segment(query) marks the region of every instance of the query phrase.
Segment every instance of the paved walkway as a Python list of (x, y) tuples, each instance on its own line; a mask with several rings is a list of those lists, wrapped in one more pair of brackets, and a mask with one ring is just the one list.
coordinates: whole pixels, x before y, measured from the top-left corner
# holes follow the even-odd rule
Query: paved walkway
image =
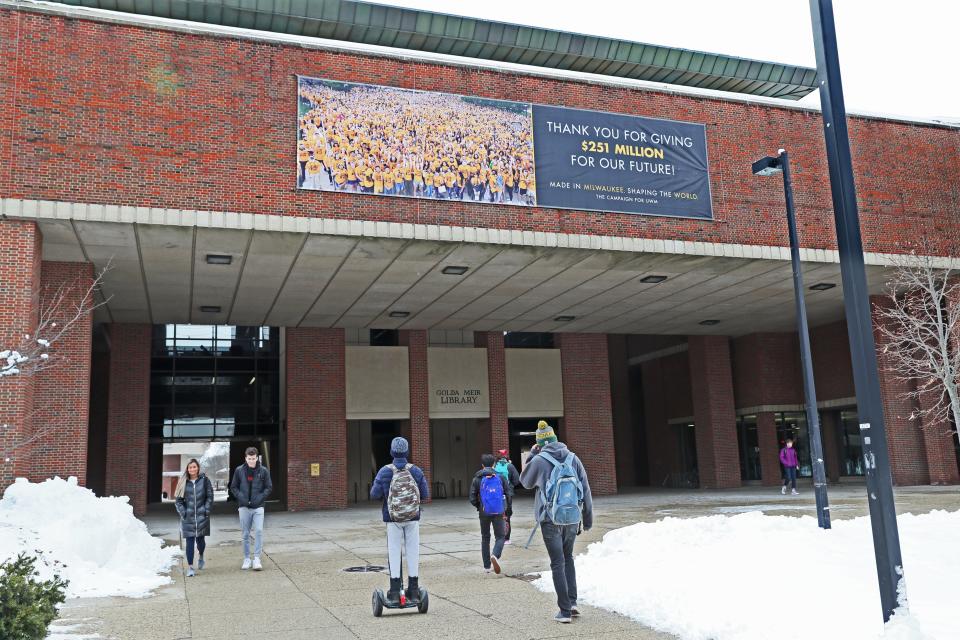
[[(267, 513), (263, 572), (241, 572), (240, 530), (236, 517), (229, 512), (216, 517), (206, 555), (208, 567), (195, 578), (185, 579), (178, 567), (172, 573), (175, 582), (145, 599), (106, 598), (70, 601), (61, 612), (64, 623), (83, 622), (79, 630), (125, 640), (234, 639), (243, 638), (298, 640), (399, 637), (477, 639), (599, 638), (644, 640), (673, 638), (610, 612), (583, 605), (583, 617), (566, 626), (550, 620), (556, 609), (554, 598), (533, 588), (527, 574), (548, 569), (547, 556), (538, 535), (528, 551), (522, 548), (532, 525), (530, 499), (518, 499), (514, 543), (504, 552), (505, 577), (484, 573), (480, 565), (478, 520), (466, 501), (442, 500), (427, 506), (422, 526), (421, 582), (430, 592), (430, 613), (387, 612), (378, 620), (371, 615), (370, 600), (373, 587), (387, 588), (386, 574), (346, 573), (344, 567), (385, 563), (385, 533), (378, 508), (366, 505), (336, 512)], [(814, 515), (812, 492), (793, 498), (761, 487), (726, 491), (649, 491), (597, 499), (596, 527), (578, 540), (578, 552), (610, 530), (640, 521), (654, 521), (665, 516), (684, 517), (762, 509), (774, 514)], [(917, 487), (897, 490), (898, 511), (920, 513), (936, 509), (960, 510), (960, 491), (956, 488)], [(862, 484), (830, 488), (834, 519), (867, 514), (865, 490)], [(145, 518), (152, 533), (177, 543), (177, 521), (170, 514), (156, 513)]]

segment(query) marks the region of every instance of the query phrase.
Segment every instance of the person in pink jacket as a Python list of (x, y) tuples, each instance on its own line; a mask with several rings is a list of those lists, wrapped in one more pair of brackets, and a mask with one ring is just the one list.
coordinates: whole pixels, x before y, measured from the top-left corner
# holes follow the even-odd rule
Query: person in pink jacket
[(780, 450), (780, 461), (784, 468), (784, 481), (781, 493), (786, 494), (787, 485), (792, 483), (792, 495), (799, 495), (797, 489), (797, 476), (799, 464), (796, 450), (793, 446), (793, 439), (787, 438), (785, 442), (785, 446)]

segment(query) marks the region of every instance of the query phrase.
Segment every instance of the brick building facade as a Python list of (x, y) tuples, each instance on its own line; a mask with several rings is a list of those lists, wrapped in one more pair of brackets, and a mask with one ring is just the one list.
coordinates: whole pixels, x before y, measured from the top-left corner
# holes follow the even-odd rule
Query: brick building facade
[[(462, 330), (462, 346), (485, 350), (488, 413), (474, 424), (477, 450), (509, 449), (532, 413), (507, 406), (513, 380), (505, 332), (553, 333), (558, 352), (563, 406), (553, 414), (561, 433), (586, 464), (596, 494), (613, 493), (620, 486), (669, 484), (695, 470), (700, 487), (727, 488), (749, 481), (779, 484), (776, 451), (804, 404), (784, 243), (787, 237), (780, 184), (750, 175), (750, 162), (780, 147), (790, 149), (807, 277), (839, 282), (829, 182), (819, 112), (795, 105), (485, 64), (479, 61), (421, 59), (406, 52), (360, 52), (328, 42), (196, 25), (147, 23), (134, 17), (0, 5), (0, 347), (35, 326), (42, 288), (69, 281), (88, 282), (109, 257), (117, 266), (104, 282), (111, 302), (60, 343), (67, 363), (33, 378), (0, 379), (1, 441), (8, 450), (52, 421), (62, 422), (55, 438), (45, 436), (18, 450), (0, 470), (0, 485), (20, 475), (36, 479), (56, 474), (103, 478), (103, 492), (130, 495), (137, 513), (147, 509), (148, 459), (164, 439), (151, 432), (151, 326), (170, 324), (270, 325), (283, 328), (282, 421), (277, 472), (284, 475), (282, 498), (290, 510), (346, 506), (347, 432), (351, 420), (346, 351), (350, 333), (381, 327), (398, 331), (395, 345), (407, 348), (408, 407), (397, 428), (411, 440), (412, 458), (430, 475), (435, 456), (428, 383), (433, 330)], [(714, 219), (704, 220), (306, 191), (296, 188), (293, 157), (298, 75), (705, 123)], [(862, 229), (874, 294), (879, 294), (889, 257), (919, 247), (948, 257), (960, 230), (960, 163), (942, 161), (960, 155), (960, 128), (858, 115), (849, 119)], [(846, 429), (856, 403), (839, 290), (811, 300), (813, 358), (831, 480), (855, 471), (855, 445)], [(881, 372), (893, 475), (899, 484), (957, 483), (957, 460), (948, 424), (919, 429), (899, 382)], [(389, 307), (412, 296), (421, 276), (456, 260), (489, 275), (472, 280), (476, 298), (465, 297), (455, 283), (439, 287), (429, 302), (446, 305), (432, 317), (432, 308), (410, 308), (412, 323), (392, 322)], [(572, 295), (570, 309), (610, 295), (608, 305), (623, 304), (625, 314), (600, 314), (590, 324), (552, 325), (551, 303)], [(95, 326), (103, 326), (110, 364), (90, 365)], [(391, 269), (419, 250), (424, 270), (392, 280)], [(659, 298), (634, 282), (650, 272), (670, 274)], [(384, 300), (368, 323), (353, 312), (373, 291)], [(203, 253), (234, 255), (225, 276), (213, 275)], [(695, 314), (701, 305), (729, 315), (708, 329)], [(108, 406), (103, 421), (89, 410), (100, 401)], [(220, 289), (234, 292), (208, 306)], [(420, 311), (437, 320), (417, 324)], [(467, 316), (481, 300), (484, 313)]]

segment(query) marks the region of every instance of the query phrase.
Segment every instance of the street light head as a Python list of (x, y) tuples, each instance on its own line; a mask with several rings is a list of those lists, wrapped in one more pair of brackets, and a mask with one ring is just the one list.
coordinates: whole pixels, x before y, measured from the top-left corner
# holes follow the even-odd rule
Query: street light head
[(782, 172), (782, 167), (780, 157), (774, 157), (768, 156), (756, 161), (752, 165), (752, 171), (754, 175), (765, 176), (773, 175)]

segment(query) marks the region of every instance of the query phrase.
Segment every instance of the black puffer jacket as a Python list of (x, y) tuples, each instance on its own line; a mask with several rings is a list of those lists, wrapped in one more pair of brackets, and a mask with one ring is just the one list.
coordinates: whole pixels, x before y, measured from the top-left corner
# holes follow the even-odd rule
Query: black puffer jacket
[(210, 536), (210, 516), (214, 500), (214, 494), (212, 483), (202, 472), (196, 480), (187, 480), (184, 491), (183, 496), (176, 499), (176, 508), (181, 520), (181, 530), (184, 537)]
[(266, 500), (272, 492), (272, 483), (269, 470), (258, 462), (256, 467), (251, 468), (245, 463), (236, 468), (230, 485), (230, 492), (237, 501), (239, 507), (245, 507), (255, 509), (263, 507)]

